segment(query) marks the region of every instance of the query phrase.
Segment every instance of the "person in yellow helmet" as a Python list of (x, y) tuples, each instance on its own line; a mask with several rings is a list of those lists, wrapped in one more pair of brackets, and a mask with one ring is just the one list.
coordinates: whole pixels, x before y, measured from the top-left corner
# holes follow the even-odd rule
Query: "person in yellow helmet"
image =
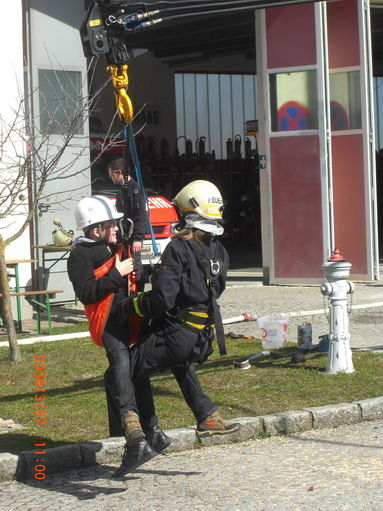
[(174, 202), (180, 214), (181, 224), (179, 232), (174, 235), (164, 251), (159, 268), (156, 273), (152, 290), (126, 299), (127, 312), (151, 319), (149, 328), (132, 349), (131, 363), (133, 380), (137, 385), (142, 380), (160, 371), (171, 369), (197, 422), (196, 434), (200, 438), (216, 435), (224, 435), (233, 433), (239, 430), (241, 424), (225, 422), (220, 416), (215, 405), (202, 389), (195, 370), (195, 362), (203, 363), (212, 352), (212, 342), (216, 328), (221, 353), (225, 353), (222, 324), (216, 300), (225, 288), (226, 277), (228, 266), (228, 254), (216, 237), (223, 235), (222, 216), (223, 203), (221, 194), (215, 184), (202, 180), (197, 180), (186, 185), (175, 197)]

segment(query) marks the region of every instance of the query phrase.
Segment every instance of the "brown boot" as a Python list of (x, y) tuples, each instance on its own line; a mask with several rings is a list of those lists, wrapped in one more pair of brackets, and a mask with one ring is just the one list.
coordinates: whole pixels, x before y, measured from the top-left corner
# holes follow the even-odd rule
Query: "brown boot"
[(197, 425), (196, 433), (198, 438), (204, 438), (215, 435), (224, 435), (233, 433), (239, 431), (240, 427), (241, 427), (239, 423), (226, 423), (220, 416), (216, 410), (210, 415), (202, 422)]
[(138, 415), (134, 411), (129, 410), (124, 413), (122, 418), (121, 425), (124, 430), (124, 434), (126, 439), (126, 445), (129, 446), (133, 445), (146, 437), (141, 427)]

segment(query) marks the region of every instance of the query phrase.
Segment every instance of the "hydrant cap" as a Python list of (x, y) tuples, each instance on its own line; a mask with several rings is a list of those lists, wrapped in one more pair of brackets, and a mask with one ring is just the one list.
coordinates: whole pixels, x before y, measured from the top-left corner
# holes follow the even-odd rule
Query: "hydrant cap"
[(328, 260), (330, 262), (341, 262), (346, 261), (338, 249), (334, 249), (333, 253)]

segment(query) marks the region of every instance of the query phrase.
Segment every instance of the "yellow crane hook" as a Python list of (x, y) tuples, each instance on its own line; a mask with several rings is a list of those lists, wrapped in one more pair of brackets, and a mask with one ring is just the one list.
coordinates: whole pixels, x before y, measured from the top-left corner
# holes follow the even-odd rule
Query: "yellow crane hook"
[(112, 84), (114, 88), (115, 95), (116, 105), (117, 110), (120, 116), (127, 125), (132, 121), (133, 115), (133, 108), (131, 100), (127, 93), (128, 84), (128, 80), (127, 71), (129, 65), (125, 64), (119, 67), (113, 64), (106, 66), (106, 70), (111, 74)]

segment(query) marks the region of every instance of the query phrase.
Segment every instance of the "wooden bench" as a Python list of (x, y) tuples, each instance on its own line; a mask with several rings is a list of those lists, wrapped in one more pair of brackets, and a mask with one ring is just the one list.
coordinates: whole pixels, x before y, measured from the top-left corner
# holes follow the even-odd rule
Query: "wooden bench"
[[(43, 296), (44, 301), (40, 301), (35, 298), (31, 298), (30, 300), (35, 311), (37, 316), (37, 329), (39, 334), (41, 334), (41, 312), (45, 310), (47, 311), (48, 321), (48, 330), (50, 334), (52, 330), (51, 321), (51, 308), (50, 299), (55, 298), (56, 294), (64, 292), (61, 290), (42, 290), (40, 291), (9, 292), (10, 297), (33, 296)], [(2, 298), (4, 294), (0, 293), (0, 298)]]

